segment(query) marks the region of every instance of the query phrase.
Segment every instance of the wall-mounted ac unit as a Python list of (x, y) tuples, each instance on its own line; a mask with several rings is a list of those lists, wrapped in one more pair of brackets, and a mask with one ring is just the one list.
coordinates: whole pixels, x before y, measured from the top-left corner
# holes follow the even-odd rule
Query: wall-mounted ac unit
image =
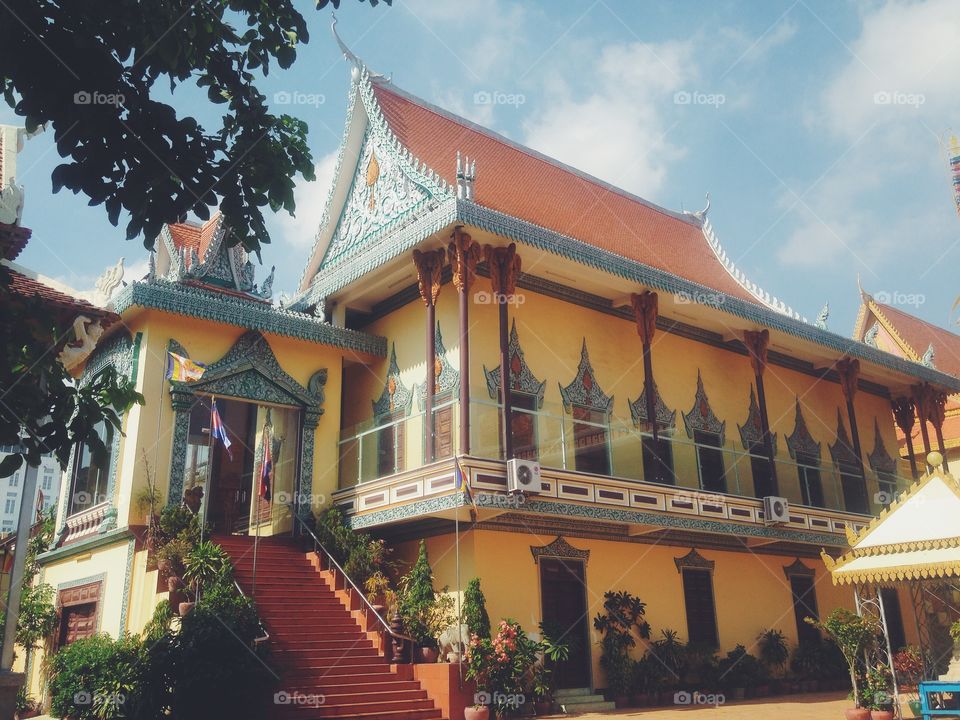
[(763, 497), (764, 519), (765, 524), (776, 524), (789, 522), (789, 502), (785, 497), (771, 496)]
[(526, 494), (539, 494), (543, 492), (540, 474), (540, 464), (535, 461), (514, 458), (507, 461), (507, 484), (508, 492), (513, 493), (522, 492)]

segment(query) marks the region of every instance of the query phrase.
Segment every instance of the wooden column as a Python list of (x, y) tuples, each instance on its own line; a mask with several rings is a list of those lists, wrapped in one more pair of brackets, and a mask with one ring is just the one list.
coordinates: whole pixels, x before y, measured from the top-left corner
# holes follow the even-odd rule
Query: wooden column
[(913, 397), (919, 422), (924, 449), (924, 467), (926, 467), (926, 457), (931, 452), (931, 448), (927, 424), (930, 414), (930, 397), (929, 386), (925, 383), (913, 386)]
[(470, 451), (470, 435), (469, 372), (470, 368), (469, 345), (469, 292), (475, 278), (476, 266), (481, 254), (479, 245), (458, 226), (453, 232), (448, 248), (448, 256), (452, 269), (452, 281), (458, 292), (459, 314), (459, 323), (460, 391), (459, 395), (460, 431), (459, 438), (460, 454), (467, 455)]
[(944, 392), (937, 390), (931, 386), (929, 389), (929, 416), (935, 430), (937, 438), (939, 450), (943, 458), (944, 464), (946, 461), (946, 452), (943, 434), (943, 426), (945, 418), (945, 405), (947, 400), (947, 396)]
[(642, 341), (644, 380), (646, 391), (645, 400), (647, 417), (652, 429), (654, 457), (659, 458), (658, 431), (655, 404), (655, 389), (652, 362), (651, 345), (656, 329), (656, 322), (658, 315), (658, 294), (649, 290), (642, 293), (631, 295), (631, 300), (638, 331)]
[(840, 379), (841, 388), (846, 402), (848, 421), (850, 425), (852, 441), (860, 476), (865, 480), (865, 474), (858, 428), (855, 413), (854, 398), (858, 388), (858, 381), (860, 370), (860, 363), (858, 359), (852, 358), (844, 358), (837, 362), (835, 367)]
[(767, 363), (769, 340), (769, 330), (765, 329), (761, 331), (744, 331), (744, 343), (748, 351), (754, 372), (764, 449), (770, 465), (770, 478), (774, 496), (778, 493), (778, 483), (774, 450), (770, 431), (763, 376)]
[(426, 321), (427, 325), (425, 353), (426, 357), (426, 377), (424, 411), (425, 445), (425, 463), (430, 463), (435, 459), (434, 442), (434, 429), (433, 404), (436, 386), (436, 361), (435, 342), (436, 334), (435, 305), (441, 289), (441, 273), (446, 253), (442, 250), (426, 251), (413, 250), (413, 256), (417, 271), (419, 291), (426, 307)]
[(520, 271), (521, 261), (517, 255), (515, 243), (504, 247), (495, 247), (488, 245), (484, 247), (484, 256), (489, 268), (491, 279), (493, 300), (498, 306), (499, 312), (500, 376), (502, 411), (502, 442), (505, 461), (513, 458), (511, 376), (508, 334), (508, 303), (514, 294), (516, 281)]
[(919, 475), (912, 442), (912, 432), (915, 422), (915, 410), (913, 400), (904, 396), (891, 401), (892, 408), (896, 423), (905, 436), (911, 470), (913, 478), (917, 479)]

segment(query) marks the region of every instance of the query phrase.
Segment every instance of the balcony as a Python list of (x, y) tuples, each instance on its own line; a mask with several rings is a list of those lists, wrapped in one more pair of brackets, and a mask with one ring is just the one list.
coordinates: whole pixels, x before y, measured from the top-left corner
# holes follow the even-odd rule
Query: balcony
[[(651, 433), (612, 416), (607, 422), (581, 413), (575, 417), (561, 406), (545, 404), (539, 409), (513, 408), (514, 456), (540, 460), (550, 497), (566, 500), (609, 504), (762, 523), (761, 497), (772, 494), (786, 497), (797, 514), (787, 525), (842, 533), (846, 523), (861, 525), (911, 483), (908, 465), (899, 462), (894, 471), (881, 476), (866, 467), (865, 483), (856, 468), (836, 466), (829, 457), (810, 458), (800, 463), (788, 457), (780, 437), (774, 475), (763, 452), (743, 450), (735, 425), (722, 440), (717, 436), (688, 438), (682, 429), (662, 430), (656, 454)], [(341, 437), (338, 500), (389, 484), (403, 483), (428, 473), (434, 478), (447, 465), (452, 478), (452, 463), (442, 463), (461, 453), (458, 446), (459, 406), (452, 400), (436, 406), (435, 458), (425, 458), (424, 415), (418, 412), (378, 424), (372, 422), (343, 430)], [(471, 401), (471, 453), (460, 461), (465, 473), (479, 490), (505, 491), (500, 437), (501, 417), (499, 404), (484, 400)], [(422, 485), (418, 491), (372, 495), (389, 504), (430, 494)], [(369, 510), (372, 505), (359, 502), (352, 505), (355, 511)], [(453, 492), (453, 480), (433, 487)]]

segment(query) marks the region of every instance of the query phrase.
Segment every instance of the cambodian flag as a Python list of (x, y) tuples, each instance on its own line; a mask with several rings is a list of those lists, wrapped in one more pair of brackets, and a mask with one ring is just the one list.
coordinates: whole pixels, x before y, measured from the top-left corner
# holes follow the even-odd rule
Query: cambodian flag
[(216, 405), (216, 400), (214, 399), (211, 404), (211, 433), (213, 437), (221, 441), (230, 459), (232, 460), (232, 454), (230, 450), (231, 442), (228, 436), (224, 425)]
[(272, 441), (270, 435), (269, 426), (265, 423), (263, 431), (263, 450), (260, 479), (260, 495), (267, 501), (271, 501), (271, 474), (273, 470), (272, 453)]

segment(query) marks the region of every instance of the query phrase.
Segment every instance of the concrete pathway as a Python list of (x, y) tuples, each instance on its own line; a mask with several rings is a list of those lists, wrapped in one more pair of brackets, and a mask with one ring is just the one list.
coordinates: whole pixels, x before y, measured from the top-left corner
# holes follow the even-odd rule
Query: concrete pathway
[(687, 720), (769, 720), (773, 718), (788, 720), (843, 720), (845, 710), (850, 706), (845, 693), (832, 692), (804, 695), (792, 695), (735, 702), (718, 706), (680, 706), (626, 709), (600, 713), (587, 713), (576, 716), (579, 720), (617, 718), (638, 718), (642, 720), (675, 720), (682, 715)]

